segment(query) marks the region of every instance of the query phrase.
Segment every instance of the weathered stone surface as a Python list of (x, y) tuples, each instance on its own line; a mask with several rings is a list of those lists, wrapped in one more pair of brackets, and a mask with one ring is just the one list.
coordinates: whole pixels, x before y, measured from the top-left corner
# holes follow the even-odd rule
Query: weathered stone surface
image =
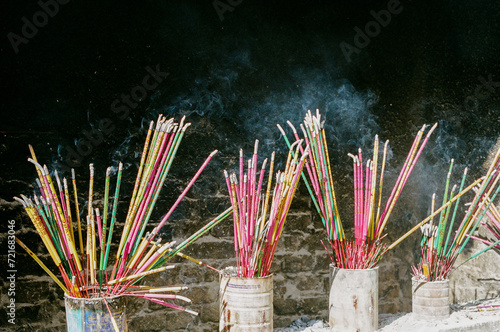
[[(493, 251), (488, 251), (466, 263), (451, 273), (450, 278), (450, 288), (451, 298), (454, 303), (470, 301), (481, 299), (486, 299), (500, 296), (500, 255)], [(468, 251), (466, 249), (457, 259), (455, 265), (458, 266), (476, 252), (478, 252), (487, 246), (473, 241)]]
[(133, 316), (133, 318), (129, 316), (129, 330), (134, 331), (160, 331), (164, 330), (167, 325), (167, 321), (166, 317), (168, 315), (165, 310), (161, 311), (147, 314), (138, 314)]
[(312, 226), (311, 221), (311, 217), (312, 211), (290, 211), (287, 218), (285, 225), (284, 231), (288, 230), (292, 230), (294, 232), (307, 232)]
[(301, 272), (310, 271), (313, 266), (314, 262), (314, 257), (309, 254), (296, 254), (291, 256), (283, 255), (283, 262), (281, 265), (283, 273), (294, 273)]
[(278, 298), (275, 297), (273, 300), (274, 304), (274, 309), (275, 315), (281, 316), (284, 315), (291, 315), (295, 314), (298, 308), (297, 300), (289, 298), (288, 299)]
[(309, 315), (307, 316), (313, 315), (317, 315), (318, 313), (327, 312), (328, 308), (328, 297), (326, 296), (306, 297), (301, 298), (299, 307), (300, 309), (299, 313)]
[(218, 287), (214, 287), (208, 284), (205, 284), (201, 286), (197, 286), (193, 285), (185, 292), (185, 296), (189, 298), (195, 303), (212, 303), (218, 301)]
[(193, 306), (192, 310), (199, 311), (199, 316), (202, 317), (204, 322), (213, 322), (218, 324), (219, 318), (219, 304), (218, 299), (217, 301), (210, 303), (200, 303), (200, 305)]

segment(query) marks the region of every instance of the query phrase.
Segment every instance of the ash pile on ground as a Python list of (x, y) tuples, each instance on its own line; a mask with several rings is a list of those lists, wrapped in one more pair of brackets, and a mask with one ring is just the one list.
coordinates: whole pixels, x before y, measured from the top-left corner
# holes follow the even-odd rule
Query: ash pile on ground
[[(500, 298), (495, 299), (476, 301), (463, 304), (457, 304), (451, 305), (451, 314), (448, 319), (431, 321), (423, 320), (417, 318), (411, 313), (385, 314), (379, 315), (379, 332), (398, 332), (402, 331), (417, 332), (463, 332), (467, 331), (488, 332), (500, 332)], [(294, 332), (298, 331), (311, 332), (317, 332), (330, 331), (327, 323), (319, 320), (311, 320), (306, 316), (297, 320), (287, 327), (274, 329), (274, 331), (283, 332)]]
[(292, 324), (285, 328), (278, 328), (273, 330), (276, 332), (286, 332), (305, 331), (309, 332), (316, 331), (329, 331), (328, 324), (322, 321), (318, 320), (311, 320), (306, 316), (304, 316), (299, 319), (293, 322)]

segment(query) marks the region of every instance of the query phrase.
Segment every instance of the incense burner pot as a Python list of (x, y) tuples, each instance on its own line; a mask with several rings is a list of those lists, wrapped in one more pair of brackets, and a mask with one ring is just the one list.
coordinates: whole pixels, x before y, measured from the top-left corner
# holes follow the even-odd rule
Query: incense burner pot
[(331, 285), (329, 299), (329, 325), (333, 331), (344, 331), (369, 332), (378, 330), (378, 268), (368, 269), (348, 269), (338, 268), (330, 263), (330, 283)]

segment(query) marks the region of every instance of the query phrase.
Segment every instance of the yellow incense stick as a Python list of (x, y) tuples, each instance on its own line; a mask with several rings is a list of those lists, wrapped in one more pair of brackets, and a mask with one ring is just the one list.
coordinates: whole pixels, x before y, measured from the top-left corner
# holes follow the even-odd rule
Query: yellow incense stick
[(74, 169), (72, 167), (71, 171), (72, 175), (72, 181), (74, 197), (75, 207), (75, 212), (77, 220), (78, 234), (79, 238), (80, 250), (82, 256), (82, 260), (85, 255), (84, 249), (83, 246), (83, 239), (81, 225), (80, 213), (78, 201), (77, 190), (76, 181), (76, 177)]
[[(337, 226), (339, 230), (339, 236), (341, 240), (344, 238), (344, 233), (340, 217), (339, 211), (337, 207), (337, 201), (334, 188), (333, 179), (331, 171), (330, 160), (329, 155), (326, 138), (326, 134), (324, 128), (321, 128), (322, 132), (323, 143), (325, 148), (326, 160), (329, 179), (329, 181), (331, 184), (331, 189), (333, 200), (335, 215), (337, 223)], [(317, 113), (319, 117), (319, 110), (317, 110)]]
[[(151, 246), (152, 245), (150, 249), (135, 268), (140, 269), (143, 265), (151, 256), (155, 250), (161, 246), (160, 243), (161, 243), (161, 239), (160, 237), (157, 241), (153, 242), (151, 242)], [(147, 237), (149, 236), (149, 232), (146, 236)]]
[(463, 227), (462, 230), (457, 239), (457, 244), (461, 244), (467, 234), (474, 223), (473, 221), (477, 220), (478, 217), (481, 212), (482, 214), (482, 209), (486, 203), (486, 199), (484, 198), (489, 198), (489, 197), (492, 192), (496, 187), (497, 184), (500, 179), (500, 176), (497, 176), (486, 194), (484, 195), (482, 200), (474, 214), (469, 220), (470, 220), (466, 227)]
[[(275, 152), (273, 151), (271, 155), (270, 165), (269, 174), (266, 192), (264, 205), (262, 218), (261, 219), (261, 223), (259, 229), (263, 230), (266, 221), (266, 217), (268, 206), (272, 184), (272, 178), (274, 170), (274, 168)], [(235, 214), (236, 216), (236, 211)]]
[(379, 143), (379, 139), (378, 135), (375, 135), (373, 152), (372, 161), (372, 179), (370, 196), (370, 203), (367, 234), (367, 238), (370, 238), (370, 232), (374, 224), (375, 220), (375, 212), (376, 188), (378, 168), (378, 159)]
[(61, 265), (61, 260), (49, 236), (46, 232), (44, 227), (42, 226), (41, 221), (36, 213), (29, 207), (25, 207), (25, 209), (40, 237), (51, 257), (56, 265), (57, 266)]
[(386, 140), (385, 145), (384, 143), (383, 157), (380, 176), (379, 189), (378, 197), (377, 212), (374, 224), (373, 225), (371, 233), (371, 239), (373, 239), (373, 234), (375, 230), (375, 224), (379, 222), (381, 206), (382, 196), (383, 181), (385, 169), (386, 162), (387, 152), (389, 141), (390, 140)]
[(108, 282), (108, 285), (114, 285), (114, 284), (142, 277), (156, 273), (164, 271), (168, 269), (172, 269), (175, 268), (175, 265), (168, 265), (170, 266), (166, 266), (135, 274), (125, 277), (117, 279), (112, 280)]
[(129, 210), (127, 214), (127, 220), (132, 209), (133, 203), (135, 200), (140, 181), (142, 177), (142, 173), (144, 166), (145, 161), (147, 154), (150, 141), (153, 130), (154, 125), (154, 121), (151, 121), (150, 124), (146, 137), (142, 153), (139, 167), (131, 199), (129, 207)]
[[(60, 204), (58, 196), (53, 182), (47, 167), (46, 165), (43, 166), (44, 172), (45, 178), (46, 178), (49, 185), (49, 189), (52, 194), (52, 199), (56, 206), (57, 210), (58, 211), (54, 211), (54, 214), (58, 215), (63, 226), (63, 228), (65, 223), (64, 221), (65, 219), (61, 204)], [(70, 234), (63, 229), (64, 233), (64, 235), (68, 236)]]
[(447, 207), (454, 202), (460, 197), (470, 190), (483, 180), (483, 178), (479, 178), (473, 183), (469, 186), (463, 190), (446, 203), (443, 205), (432, 214), (427, 217), (411, 229), (397, 240), (389, 246), (386, 250), (387, 251), (392, 249), (415, 231), (419, 229), (420, 227), (421, 226), (425, 224), (435, 216)]
[(72, 242), (75, 242), (74, 235), (74, 231), (73, 227), (71, 210), (70, 206), (70, 202), (68, 186), (66, 178), (63, 178), (63, 180), (64, 194), (67, 208), (68, 222)]
[(151, 293), (170, 292), (175, 292), (189, 289), (189, 287), (185, 286), (162, 287), (143, 286), (137, 286), (141, 289), (145, 290), (141, 290), (132, 292), (133, 293), (142, 293), (147, 292)]
[(37, 262), (42, 268), (56, 283), (66, 294), (69, 294), (68, 290), (47, 267), (23, 242), (16, 237), (15, 238), (16, 242)]
[(427, 264), (423, 264), (422, 266), (424, 274), (428, 279), (429, 277), (429, 268)]

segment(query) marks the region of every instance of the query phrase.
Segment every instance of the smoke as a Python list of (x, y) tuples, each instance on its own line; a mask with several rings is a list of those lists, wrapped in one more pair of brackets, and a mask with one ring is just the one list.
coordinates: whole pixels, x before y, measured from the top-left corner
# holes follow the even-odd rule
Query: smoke
[[(178, 120), (184, 115), (191, 124), (180, 148), (172, 174), (175, 179), (187, 179), (210, 151), (217, 149), (221, 152), (211, 163), (212, 173), (205, 176), (217, 178), (221, 169), (233, 166), (240, 147), (249, 153), (256, 138), (260, 140), (260, 157), (265, 158), (274, 150), (283, 158), (287, 149), (285, 143), (276, 127), (277, 122), (291, 135), (285, 121), (290, 120), (296, 127), (302, 121), (307, 110), (320, 110), (324, 120), (336, 186), (346, 210), (351, 210), (352, 194), (352, 164), (346, 153), (355, 153), (360, 146), (365, 155), (370, 155), (375, 134), (380, 134), (381, 143), (394, 132), (401, 133), (391, 137), (388, 154), (385, 196), (395, 181), (410, 147), (412, 138), (424, 123), (439, 122), (439, 127), (429, 141), (403, 193), (400, 215), (417, 220), (419, 216), (409, 216), (407, 212), (416, 204), (421, 211), (426, 211), (432, 193), (444, 187), (443, 180), (451, 158), (455, 159), (455, 172), (460, 175), (466, 165), (471, 168), (471, 177), (478, 175), (487, 153), (496, 138), (489, 132), (467, 132), (468, 122), (479, 124), (481, 117), (465, 109), (451, 110), (464, 105), (464, 99), (444, 105), (443, 98), (432, 96), (416, 97), (409, 117), (404, 118), (405, 110), (398, 110), (395, 117), (382, 114), (383, 105), (379, 105), (379, 93), (346, 79), (345, 61), (338, 54), (338, 43), (319, 29), (312, 33), (306, 30), (297, 35), (293, 25), (277, 25), (270, 21), (257, 18), (255, 22), (241, 12), (233, 13), (237, 19), (221, 33), (217, 32), (221, 27), (199, 12), (195, 5), (183, 4), (170, 10), (172, 19), (163, 26), (162, 41), (176, 50), (176, 55), (170, 64), (169, 75), (144, 103), (148, 105), (140, 119), (140, 129), (113, 142), (111, 158), (114, 164), (121, 160), (125, 167), (138, 163), (146, 130), (150, 121), (155, 120), (160, 113)], [(210, 34), (216, 32), (219, 38), (214, 39)], [(384, 122), (378, 117), (387, 117)]]

